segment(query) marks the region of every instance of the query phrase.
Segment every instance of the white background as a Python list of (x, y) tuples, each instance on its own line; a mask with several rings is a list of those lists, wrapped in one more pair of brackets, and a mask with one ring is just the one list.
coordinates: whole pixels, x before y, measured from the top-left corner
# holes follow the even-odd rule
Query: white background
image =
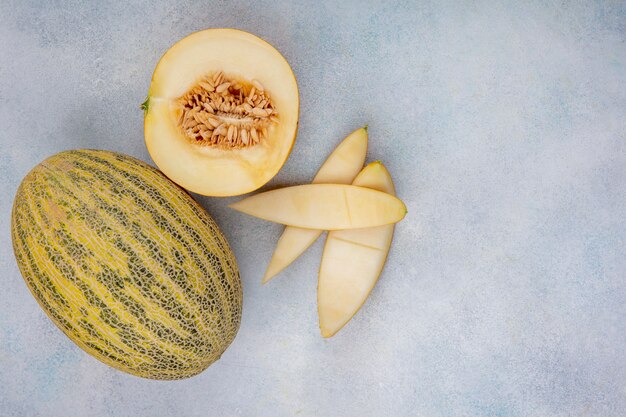
[[(623, 416), (626, 409), (626, 288), (626, 10), (624, 2), (412, 2), (228, 2), (218, 1), (48, 2), (4, 0), (0, 10), (0, 416), (11, 416), (498, 416)], [(316, 308), (316, 279), (323, 239), (267, 287), (259, 283), (282, 227), (228, 210), (229, 199), (199, 199), (221, 226), (237, 256), (244, 286), (244, 319), (236, 340), (220, 361), (195, 378), (174, 382), (147, 381), (108, 368), (73, 345), (43, 314), (20, 277), (11, 250), (9, 231), (11, 202), (21, 178), (43, 158), (67, 148), (113, 149), (150, 161), (143, 142), (141, 109), (155, 64), (170, 45), (190, 32), (209, 27), (237, 27), (257, 34), (275, 45), (292, 64), (301, 92), (301, 116), (298, 140), (286, 166), (267, 187), (308, 182), (342, 136), (367, 123), (370, 128), (369, 161), (381, 159), (389, 168), (410, 213), (398, 227), (387, 266), (369, 300), (352, 322), (330, 341), (319, 337)]]

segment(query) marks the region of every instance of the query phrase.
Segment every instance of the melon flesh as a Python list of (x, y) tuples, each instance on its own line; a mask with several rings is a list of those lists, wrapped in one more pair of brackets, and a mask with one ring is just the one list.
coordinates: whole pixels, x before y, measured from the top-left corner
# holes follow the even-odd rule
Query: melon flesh
[[(349, 230), (340, 230), (329, 232), (324, 250), (319, 274), (318, 289), (318, 311), (320, 328), (323, 338), (331, 337), (345, 325), (363, 305), (378, 279), (385, 263), (394, 232), (394, 224), (370, 228)], [(394, 186), (390, 175), (382, 163), (376, 162), (368, 165), (358, 176), (352, 184), (381, 191), (390, 194), (395, 194)]]
[[(356, 130), (346, 137), (335, 149), (320, 168), (312, 183), (323, 183), (350, 184), (354, 179), (363, 165), (366, 155), (368, 138), (366, 127)], [(308, 229), (286, 226), (279, 240), (263, 279), (263, 283), (267, 282), (293, 262), (322, 234), (323, 230)]]
[[(160, 170), (176, 183), (189, 190), (203, 195), (218, 196), (238, 195), (255, 190), (271, 179), (283, 165), (291, 151), (296, 135), (299, 111), (299, 95), (295, 77), (285, 58), (271, 45), (254, 35), (234, 29), (208, 29), (190, 35), (178, 42), (165, 53), (156, 67), (145, 106), (146, 110), (144, 125), (145, 140), (149, 153)], [(276, 121), (267, 128), (267, 137), (257, 144), (244, 147), (212, 146), (190, 140), (181, 124), (181, 98), (198, 86), (205, 76), (222, 72), (229, 82), (240, 82), (249, 88), (255, 84), (260, 85), (271, 98)], [(218, 117), (222, 120), (239, 123), (233, 115), (222, 112)]]
[(331, 184), (310, 184), (283, 188), (255, 195), (230, 205), (234, 209), (259, 218), (274, 222), (303, 228), (329, 230), (350, 229), (379, 226), (400, 221), (406, 215), (406, 208), (403, 202), (394, 196), (386, 193), (368, 188), (351, 185)]

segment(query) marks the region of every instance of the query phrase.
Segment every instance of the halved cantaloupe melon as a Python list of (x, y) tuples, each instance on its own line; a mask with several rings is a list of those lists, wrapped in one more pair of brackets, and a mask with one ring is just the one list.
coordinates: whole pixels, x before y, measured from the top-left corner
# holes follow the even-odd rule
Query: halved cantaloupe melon
[(147, 99), (143, 106), (146, 112), (144, 127), (146, 144), (151, 157), (162, 172), (184, 188), (203, 195), (218, 196), (238, 195), (252, 191), (267, 183), (282, 167), (292, 149), (297, 129), (299, 110), (299, 96), (295, 76), (285, 58), (267, 42), (249, 33), (233, 29), (207, 29), (190, 35), (173, 45), (160, 60), (155, 70)]

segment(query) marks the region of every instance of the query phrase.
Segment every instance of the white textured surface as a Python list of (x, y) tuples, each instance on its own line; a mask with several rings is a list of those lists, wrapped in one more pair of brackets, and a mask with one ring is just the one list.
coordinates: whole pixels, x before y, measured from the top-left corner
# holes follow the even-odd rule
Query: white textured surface
[[(625, 2), (356, 2), (141, 2), (0, 2), (0, 231), (0, 416), (417, 416), (622, 416), (626, 414), (626, 12)], [(111, 149), (149, 160), (142, 138), (142, 103), (157, 59), (174, 42), (192, 31), (208, 27), (237, 27), (257, 34), (274, 44), (293, 65), (301, 90), (301, 120), (298, 140), (289, 161), (270, 186), (307, 182), (342, 136), (368, 122), (370, 130), (369, 160), (382, 159), (396, 179), (398, 195), (406, 201), (410, 214), (398, 226), (389, 261), (378, 286), (358, 316), (332, 340), (322, 340), (318, 335), (315, 290), (322, 240), (278, 278), (263, 288), (259, 283), (281, 227), (230, 211), (225, 205), (234, 199), (199, 199), (223, 228), (239, 259), (245, 291), (243, 324), (236, 340), (220, 361), (196, 378), (176, 382), (156, 382), (136, 378), (109, 368), (79, 350), (44, 316), (21, 279), (11, 252), (9, 230), (11, 201), (20, 180), (32, 166), (59, 150), (81, 147)]]

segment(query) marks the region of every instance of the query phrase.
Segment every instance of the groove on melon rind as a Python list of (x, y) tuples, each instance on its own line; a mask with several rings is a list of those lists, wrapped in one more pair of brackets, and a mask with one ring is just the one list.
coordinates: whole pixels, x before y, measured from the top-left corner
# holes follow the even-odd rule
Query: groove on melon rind
[[(235, 260), (225, 240), (211, 219), (184, 191), (167, 180), (156, 170), (131, 158), (103, 151), (62, 152), (33, 170), (22, 182), (13, 206), (12, 225), (13, 246), (20, 269), (29, 288), (43, 309), (60, 329), (82, 348), (103, 362), (134, 375), (156, 379), (178, 379), (195, 375), (208, 367), (232, 341), (239, 326), (241, 315), (241, 288)], [(130, 308), (141, 307), (141, 302), (132, 301), (127, 293), (112, 286), (114, 281), (138, 292), (136, 276), (120, 270), (109, 272), (111, 291), (88, 280), (95, 270), (105, 271), (108, 265), (89, 256), (87, 249), (81, 256), (77, 252), (82, 245), (93, 251), (95, 246), (77, 239), (70, 239), (60, 231), (70, 230), (85, 220), (95, 221), (106, 218), (97, 209), (97, 197), (106, 202), (116, 202), (122, 212), (137, 216), (132, 210), (141, 202), (146, 209), (137, 230), (150, 236), (151, 215), (163, 215), (163, 226), (179, 229), (179, 241), (171, 240), (169, 248), (178, 245), (190, 275), (203, 280), (208, 286), (204, 295), (215, 294), (208, 298), (193, 293), (201, 288), (181, 287), (179, 293), (186, 297), (169, 308), (178, 324), (172, 330)], [(61, 276), (57, 269), (75, 270), (72, 277), (83, 294), (91, 300), (90, 304), (72, 308), (69, 289), (57, 286)], [(72, 219), (60, 226), (46, 216), (44, 205), (47, 200), (59, 201), (63, 195), (70, 204), (67, 211)], [(103, 229), (99, 238), (91, 226), (94, 241), (105, 242), (116, 238), (127, 244), (132, 233), (116, 224), (112, 217), (105, 221), (114, 231)], [(135, 266), (156, 272), (169, 265), (174, 272), (178, 264), (175, 256), (160, 252), (164, 259), (145, 258), (145, 254), (136, 255), (147, 262)], [(107, 167), (110, 175), (108, 183), (101, 178), (98, 183), (104, 187), (92, 187), (97, 173), (103, 171), (94, 158), (113, 164)], [(74, 201), (61, 190), (62, 185), (77, 185), (68, 179), (70, 175), (83, 186), (70, 188), (78, 195)], [(152, 278), (144, 280), (142, 285), (159, 285), (159, 278), (172, 285), (174, 276), (158, 276), (154, 272)], [(198, 256), (194, 262), (189, 261), (195, 252), (214, 255), (214, 260)], [(172, 295), (174, 286), (161, 286), (161, 294)], [(199, 232), (191, 238), (181, 225)], [(156, 204), (153, 197), (167, 196), (165, 203)], [(117, 195), (106, 188), (116, 184), (120, 188)], [(143, 180), (130, 185), (127, 180), (133, 176)], [(114, 327), (118, 338), (105, 335)], [(223, 313), (218, 318), (210, 311), (216, 308)], [(36, 240), (44, 244), (47, 250), (37, 249)], [(78, 256), (70, 258), (64, 250), (74, 251)], [(170, 199), (176, 211), (168, 213)], [(123, 178), (124, 167), (133, 174)], [(155, 244), (155, 240), (144, 242), (146, 248)], [(184, 215), (177, 220), (173, 217), (179, 211)], [(164, 234), (158, 231), (155, 238)], [(132, 252), (126, 247), (127, 255)], [(131, 195), (138, 199), (133, 202)]]
[[(182, 231), (182, 233), (189, 233), (193, 235), (193, 241), (196, 241), (200, 239), (200, 238), (195, 231), (190, 229), (185, 229), (187, 230)], [(204, 251), (203, 251), (205, 256), (210, 257), (211, 257), (212, 254), (210, 252)], [(201, 265), (198, 260), (196, 263), (197, 263), (198, 267), (201, 267)], [(115, 169), (109, 166), (105, 167), (107, 168), (112, 169)], [(201, 247), (198, 251), (202, 251)]]

